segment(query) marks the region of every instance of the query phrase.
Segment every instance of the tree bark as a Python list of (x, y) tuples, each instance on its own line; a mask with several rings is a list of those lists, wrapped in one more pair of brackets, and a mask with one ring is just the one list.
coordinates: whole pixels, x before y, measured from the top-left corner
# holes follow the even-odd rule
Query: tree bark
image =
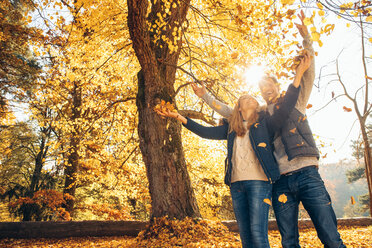
[[(63, 193), (67, 194), (72, 197), (65, 197), (65, 202), (64, 207), (70, 214), (72, 217), (74, 212), (75, 194), (77, 186), (77, 176), (79, 167), (79, 163), (80, 159), (78, 152), (80, 143), (80, 128), (78, 124), (74, 124), (73, 132), (71, 133), (69, 138), (70, 140), (70, 148), (67, 155), (67, 164), (65, 167), (64, 173), (65, 179), (65, 183)], [(82, 104), (81, 91), (78, 85), (76, 83), (72, 95), (72, 121), (73, 121), (81, 117), (81, 113), (80, 109)]]
[[(140, 147), (145, 165), (149, 184), (149, 189), (152, 201), (152, 209), (151, 218), (165, 216), (181, 219), (187, 216), (194, 217), (199, 217), (200, 215), (188, 173), (181, 140), (181, 125), (177, 121), (163, 119), (153, 111), (153, 107), (162, 100), (175, 103), (175, 93), (174, 86), (176, 70), (176, 66), (166, 66), (166, 64), (176, 65), (179, 57), (181, 42), (181, 38), (177, 42), (179, 46), (177, 51), (171, 52), (165, 42), (152, 40), (154, 34), (150, 33), (147, 22), (154, 24), (158, 13), (164, 16), (164, 3), (160, 1), (153, 2), (147, 18), (148, 0), (128, 0), (128, 25), (135, 52), (141, 66), (141, 70), (138, 74), (138, 92), (136, 102), (138, 109), (138, 132), (140, 140)], [(170, 39), (174, 39), (171, 34), (174, 27), (180, 28), (186, 17), (189, 1), (183, 1), (170, 9), (171, 15), (166, 16), (168, 28), (164, 29), (163, 34)]]
[(370, 202), (369, 208), (370, 210), (370, 216), (372, 216), (372, 161), (371, 150), (369, 142), (368, 135), (366, 131), (366, 128), (363, 121), (362, 123), (360, 120), (360, 123), (362, 134), (364, 145), (364, 151), (365, 171), (368, 185)]

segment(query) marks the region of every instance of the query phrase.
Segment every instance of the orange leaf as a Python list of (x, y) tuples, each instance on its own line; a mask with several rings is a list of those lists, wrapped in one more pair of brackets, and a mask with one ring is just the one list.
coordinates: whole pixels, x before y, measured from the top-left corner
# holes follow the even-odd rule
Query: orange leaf
[(272, 206), (271, 200), (267, 198), (263, 200), (264, 202), (271, 206)]
[(351, 112), (352, 110), (352, 109), (345, 106), (343, 106), (343, 110), (346, 112)]
[(353, 196), (351, 196), (351, 203), (353, 206), (356, 202)]
[(307, 116), (304, 116), (302, 119), (302, 121), (305, 121), (307, 118)]
[(278, 199), (279, 202), (286, 203), (287, 201), (287, 196), (285, 194), (281, 194)]
[(265, 143), (262, 142), (257, 145), (260, 147), (266, 148), (264, 147), (266, 147), (266, 143)]
[(304, 145), (304, 142), (300, 143), (302, 144), (297, 144), (298, 147)]
[(238, 57), (239, 53), (237, 52), (235, 52), (231, 54), (231, 58), (234, 59), (236, 59)]
[(312, 107), (314, 105), (310, 104), (309, 104), (305, 107), (308, 109)]
[(257, 128), (259, 124), (258, 122), (254, 124), (254, 127)]
[(322, 157), (322, 158), (326, 158), (327, 157), (327, 153), (323, 156)]
[(296, 127), (290, 130), (291, 133), (295, 133), (296, 131)]

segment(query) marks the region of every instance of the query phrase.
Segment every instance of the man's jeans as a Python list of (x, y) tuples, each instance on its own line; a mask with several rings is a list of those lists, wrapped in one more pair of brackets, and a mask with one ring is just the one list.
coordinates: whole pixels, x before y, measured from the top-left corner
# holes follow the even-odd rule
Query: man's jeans
[(246, 181), (233, 182), (230, 189), (232, 198), (233, 206), (238, 225), (243, 248), (253, 247), (254, 248), (265, 248), (270, 247), (268, 239), (268, 218), (269, 204), (266, 202), (271, 199), (272, 190), (272, 186), (268, 181), (248, 180)]
[[(296, 247), (300, 247), (299, 242), (298, 222), (299, 202), (301, 201), (304, 207), (307, 211), (316, 229), (319, 238), (326, 248), (332, 248), (346, 247), (343, 243), (337, 230), (337, 220), (331, 203), (331, 199), (320, 176), (316, 167), (312, 166), (303, 169), (290, 175), (282, 175), (278, 181), (273, 184), (273, 196), (272, 203), (278, 225), (282, 238), (282, 244), (283, 248)], [(279, 202), (279, 195), (285, 194), (287, 198), (287, 202)]]

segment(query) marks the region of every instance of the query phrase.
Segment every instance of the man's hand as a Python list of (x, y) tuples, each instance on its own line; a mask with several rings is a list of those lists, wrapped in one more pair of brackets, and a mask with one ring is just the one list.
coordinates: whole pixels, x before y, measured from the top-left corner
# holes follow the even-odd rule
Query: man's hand
[(205, 87), (203, 83), (201, 83), (201, 87), (200, 87), (195, 83), (191, 83), (191, 86), (195, 94), (200, 98), (207, 92)]
[(301, 24), (299, 24), (295, 23), (296, 26), (300, 33), (303, 38), (305, 38), (309, 35), (307, 27), (304, 23), (305, 15), (302, 9), (300, 13), (298, 16), (300, 19), (301, 20)]

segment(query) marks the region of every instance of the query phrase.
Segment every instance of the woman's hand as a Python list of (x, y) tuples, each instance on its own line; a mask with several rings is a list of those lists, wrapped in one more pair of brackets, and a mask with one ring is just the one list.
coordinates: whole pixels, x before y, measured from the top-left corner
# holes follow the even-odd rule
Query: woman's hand
[(157, 110), (155, 110), (156, 113), (163, 117), (168, 117), (176, 119), (180, 121), (184, 124), (187, 124), (187, 119), (178, 113), (176, 112), (170, 111), (170, 110), (166, 108), (161, 111)]
[(207, 92), (205, 87), (203, 83), (201, 83), (201, 87), (200, 88), (197, 84), (196, 86), (196, 83), (191, 83), (191, 86), (195, 94), (200, 98)]

